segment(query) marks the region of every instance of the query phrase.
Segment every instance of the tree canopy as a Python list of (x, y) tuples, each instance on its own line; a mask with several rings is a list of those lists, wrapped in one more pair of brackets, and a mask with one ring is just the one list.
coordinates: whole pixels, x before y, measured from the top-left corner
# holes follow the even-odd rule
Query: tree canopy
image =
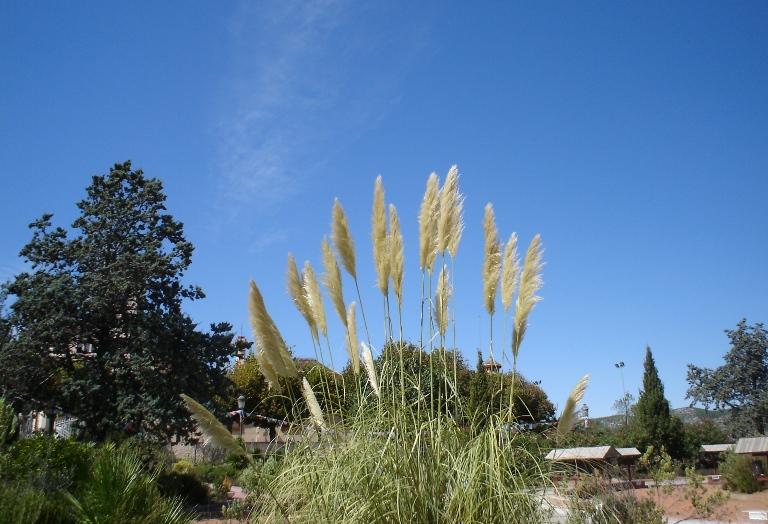
[(748, 325), (746, 319), (742, 319), (733, 330), (725, 330), (730, 341), (731, 349), (724, 355), (725, 364), (714, 369), (704, 368), (689, 363), (687, 378), (689, 385), (686, 397), (692, 399), (692, 404), (699, 403), (707, 407), (730, 408), (733, 419), (732, 427), (735, 435), (765, 434), (768, 427), (768, 334), (762, 323)]
[(164, 190), (159, 179), (146, 177), (127, 162), (115, 165), (107, 175), (93, 177), (85, 198), (76, 204), (80, 212), (69, 230), (53, 226), (51, 214), (45, 214), (31, 224), (32, 240), (19, 252), (29, 267), (5, 285), (11, 301), (5, 324), (5, 340), (0, 339), (0, 385), (16, 402), (40, 409), (58, 407), (79, 418), (92, 436), (103, 437), (112, 433), (137, 433), (163, 439), (186, 434), (193, 425), (178, 395), (184, 392), (206, 403), (226, 386), (226, 366), (232, 351), (231, 325), (224, 323), (214, 324), (203, 333), (182, 309), (183, 301), (204, 298), (201, 288), (182, 284), (182, 279), (191, 262), (193, 245), (185, 239), (183, 225), (166, 212)]

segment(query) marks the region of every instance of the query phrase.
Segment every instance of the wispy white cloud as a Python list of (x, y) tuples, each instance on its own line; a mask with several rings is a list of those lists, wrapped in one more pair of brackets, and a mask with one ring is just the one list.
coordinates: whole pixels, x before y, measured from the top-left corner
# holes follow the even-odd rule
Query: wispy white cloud
[[(241, 218), (244, 213), (252, 216), (256, 207), (262, 214), (301, 190), (302, 182), (331, 157), (379, 121), (397, 97), (403, 69), (417, 54), (420, 32), (403, 26), (404, 34), (382, 34), (369, 30), (366, 24), (382, 14), (344, 0), (311, 0), (306, 2), (292, 1), (241, 5), (232, 23), (234, 53), (231, 77), (225, 79), (230, 103), (225, 105), (217, 134), (219, 145), (217, 166), (219, 217), (229, 221)], [(383, 67), (372, 67), (383, 53), (387, 58)]]
[(290, 231), (275, 229), (270, 229), (257, 234), (256, 238), (252, 240), (249, 246), (248, 251), (249, 254), (257, 254), (274, 245), (286, 243), (289, 239)]

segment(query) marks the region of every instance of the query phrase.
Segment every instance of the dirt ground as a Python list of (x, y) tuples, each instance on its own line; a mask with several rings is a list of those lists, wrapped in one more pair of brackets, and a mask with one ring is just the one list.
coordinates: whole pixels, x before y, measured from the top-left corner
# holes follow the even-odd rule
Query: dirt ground
[[(707, 520), (717, 520), (722, 522), (739, 523), (754, 523), (758, 521), (748, 520), (747, 510), (768, 510), (768, 489), (757, 493), (751, 494), (730, 493), (728, 501), (722, 505), (714, 515), (710, 516)], [(654, 488), (640, 489), (635, 492), (638, 498), (650, 498), (657, 502), (663, 508), (671, 523), (675, 522), (675, 519), (696, 518), (693, 514), (691, 504), (685, 499), (684, 492), (685, 486), (676, 486), (670, 494), (661, 493), (658, 499)], [(708, 484), (704, 486), (708, 494), (722, 488), (718, 485)]]
[[(759, 521), (749, 520), (746, 511), (752, 511), (759, 510), (768, 511), (768, 489), (752, 494), (729, 493), (729, 499), (712, 515), (704, 520), (732, 523), (750, 523), (755, 524)], [(693, 513), (691, 505), (685, 498), (684, 492), (685, 486), (674, 486), (671, 492), (665, 494), (662, 490), (657, 496), (655, 488), (635, 489), (635, 495), (640, 499), (650, 498), (663, 508), (665, 513), (669, 518), (670, 524), (683, 519), (694, 519), (699, 517)], [(237, 524), (236, 520), (216, 519), (202, 519), (194, 522), (201, 524)], [(704, 486), (708, 494), (720, 489), (720, 485), (706, 484)]]

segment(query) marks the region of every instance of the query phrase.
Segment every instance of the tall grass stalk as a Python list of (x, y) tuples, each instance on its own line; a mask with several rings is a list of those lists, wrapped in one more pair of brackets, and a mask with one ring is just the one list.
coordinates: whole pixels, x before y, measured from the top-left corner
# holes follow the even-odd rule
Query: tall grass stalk
[(350, 232), (347, 218), (342, 206), (338, 199), (335, 199), (332, 210), (331, 238), (342, 261), (344, 268), (353, 279), (355, 286), (367, 340), (369, 345), (371, 345), (371, 339), (368, 326), (357, 277), (355, 248), (353, 239)]

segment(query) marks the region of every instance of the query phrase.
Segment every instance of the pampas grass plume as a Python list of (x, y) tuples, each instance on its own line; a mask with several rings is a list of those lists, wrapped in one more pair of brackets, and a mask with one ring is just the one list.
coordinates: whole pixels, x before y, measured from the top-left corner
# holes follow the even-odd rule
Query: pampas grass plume
[(419, 214), (419, 238), (420, 268), (423, 269), (431, 270), (437, 251), (437, 231), (440, 196), (439, 179), (436, 173), (431, 173), (428, 179)]
[(488, 203), (485, 207), (483, 224), (484, 240), (483, 281), (483, 287), (485, 308), (489, 315), (493, 315), (495, 311), (495, 306), (498, 283), (500, 277), (501, 265), (500, 246), (498, 238), (498, 233), (492, 204)]
[(362, 358), (365, 369), (368, 376), (369, 382), (376, 396), (380, 398), (381, 394), (376, 374), (372, 352), (370, 347), (364, 342), (361, 343), (362, 349)]
[(327, 240), (324, 237), (321, 247), (325, 272), (324, 277), (324, 283), (342, 323), (346, 326), (347, 320), (343, 295), (341, 273), (338, 264)]
[(437, 230), (437, 251), (442, 252), (447, 250), (451, 256), (455, 257), (464, 228), (463, 219), (463, 195), (459, 192), (458, 183), (459, 172), (457, 166), (453, 165), (449, 170), (440, 193), (439, 216)]
[(449, 317), (448, 312), (448, 305), (452, 291), (448, 277), (447, 267), (444, 265), (441, 270), (438, 279), (435, 297), (435, 321), (441, 337), (444, 337), (448, 326)]
[(448, 253), (455, 258), (464, 229), (463, 211), (464, 197), (460, 192), (459, 194), (458, 189), (454, 199), (455, 203), (453, 208), (454, 218), (451, 222), (452, 226), (449, 237), (447, 248)]
[(322, 410), (310, 385), (306, 378), (303, 378), (302, 383), (302, 392), (310, 412), (312, 418), (314, 422), (319, 428), (324, 429), (326, 426)]
[(202, 405), (187, 395), (182, 393), (180, 396), (193, 418), (197, 423), (204, 436), (204, 444), (212, 444), (227, 451), (232, 454), (245, 456), (250, 463), (252, 457), (234, 437), (230, 431), (207, 409)]
[(502, 284), (502, 303), (505, 311), (508, 311), (512, 303), (513, 296), (519, 280), (520, 272), (519, 260), (517, 250), (517, 237), (516, 233), (512, 233), (507, 241), (503, 257)]
[[(249, 315), (256, 344), (262, 360), (266, 360), (277, 376), (292, 377), (297, 374), (294, 362), (287, 349), (277, 327), (267, 311), (261, 293), (254, 281), (250, 281), (249, 295)], [(280, 387), (275, 380), (274, 385)]]
[(437, 251), (442, 252), (446, 250), (450, 241), (453, 228), (453, 221), (455, 217), (454, 209), (455, 205), (455, 198), (458, 191), (458, 168), (454, 165), (449, 170), (440, 192), (439, 198), (440, 202), (439, 207), (437, 233)]
[(338, 252), (345, 270), (354, 278), (356, 278), (356, 268), (354, 243), (350, 233), (347, 219), (344, 211), (338, 199), (335, 198), (332, 213), (332, 240)]
[(540, 235), (537, 234), (532, 240), (525, 257), (516, 304), (513, 329), (512, 348), (513, 354), (516, 359), (527, 328), (528, 317), (534, 306), (542, 298), (536, 295), (542, 284), (543, 253)]
[(296, 263), (292, 254), (289, 254), (287, 265), (287, 285), (289, 294), (297, 309), (301, 314), (305, 320), (310, 330), (313, 339), (319, 341), (317, 326), (306, 298), (304, 291), (304, 286), (303, 281), (298, 271)]
[(403, 239), (400, 227), (399, 217), (396, 209), (394, 205), (390, 204), (389, 208), (390, 230), (388, 243), (388, 247), (390, 255), (390, 264), (393, 286), (393, 290), (399, 306), (402, 307), (403, 289), (404, 259), (404, 252)]
[(390, 274), (390, 259), (388, 246), (387, 225), (385, 202), (385, 196), (381, 176), (378, 176), (375, 181), (374, 196), (372, 212), (372, 232), (373, 254), (377, 275), (377, 286), (384, 296), (388, 293), (388, 286)]
[(347, 310), (347, 319), (346, 323), (347, 327), (347, 347), (354, 373), (359, 375), (360, 360), (358, 351), (359, 343), (356, 330), (356, 319), (355, 310), (356, 302), (351, 302)]
[(267, 358), (260, 344), (256, 343), (256, 358), (259, 365), (259, 369), (267, 381), (269, 389), (278, 393), (282, 391), (282, 388), (279, 382), (279, 376)]
[(582, 401), (589, 381), (589, 374), (582, 377), (575, 385), (568, 398), (559, 419), (556, 432), (559, 438), (572, 430), (576, 423), (578, 418), (577, 412), (578, 406)]
[(315, 273), (309, 261), (305, 261), (303, 269), (303, 279), (305, 296), (311, 312), (318, 329), (323, 336), (327, 336), (327, 324), (322, 295)]

